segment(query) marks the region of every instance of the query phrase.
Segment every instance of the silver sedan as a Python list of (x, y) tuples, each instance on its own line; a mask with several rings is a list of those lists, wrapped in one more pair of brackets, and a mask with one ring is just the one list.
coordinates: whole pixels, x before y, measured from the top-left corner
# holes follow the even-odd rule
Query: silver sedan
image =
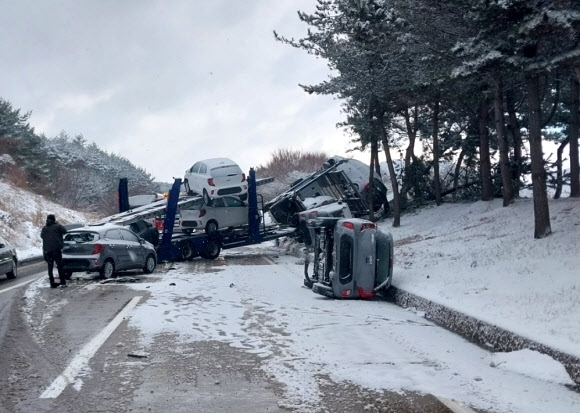
[(65, 245), (63, 251), (63, 264), (67, 275), (77, 272), (99, 272), (102, 278), (111, 278), (115, 272), (129, 270), (140, 269), (145, 273), (150, 273), (154, 271), (157, 261), (156, 252), (152, 244), (139, 237), (127, 228), (111, 224), (89, 226), (69, 231), (64, 237)]

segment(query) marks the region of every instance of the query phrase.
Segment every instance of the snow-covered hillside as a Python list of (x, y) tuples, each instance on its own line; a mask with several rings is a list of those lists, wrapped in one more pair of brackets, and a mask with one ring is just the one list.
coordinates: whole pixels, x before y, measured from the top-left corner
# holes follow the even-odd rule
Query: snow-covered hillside
[(42, 242), (40, 238), (40, 231), (45, 221), (47, 214), (53, 213), (61, 224), (77, 222), (85, 223), (96, 217), (91, 215), (71, 210), (49, 201), (42, 196), (14, 187), (0, 180), (0, 234), (17, 248), (20, 260), (37, 255), (41, 255)]
[(413, 214), (403, 215), (400, 228), (393, 228), (386, 222), (380, 225), (382, 229), (390, 231), (396, 239), (394, 285), (425, 298), (580, 358), (580, 199), (564, 198), (557, 200), (549, 200), (552, 234), (544, 239), (533, 239), (534, 220), (532, 199), (518, 199), (513, 205), (503, 208), (501, 199), (485, 202), (450, 204), (422, 209)]

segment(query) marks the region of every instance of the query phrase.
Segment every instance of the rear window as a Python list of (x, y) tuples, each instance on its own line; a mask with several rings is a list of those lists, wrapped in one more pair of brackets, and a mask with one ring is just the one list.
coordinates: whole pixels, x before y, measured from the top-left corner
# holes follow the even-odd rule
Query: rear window
[(241, 175), (242, 173), (241, 169), (239, 166), (235, 165), (226, 165), (228, 166), (223, 166), (215, 167), (211, 169), (211, 175), (214, 177), (221, 177), (233, 175)]
[(68, 232), (64, 237), (64, 241), (70, 243), (82, 243), (91, 242), (95, 241), (99, 239), (99, 234), (95, 232)]

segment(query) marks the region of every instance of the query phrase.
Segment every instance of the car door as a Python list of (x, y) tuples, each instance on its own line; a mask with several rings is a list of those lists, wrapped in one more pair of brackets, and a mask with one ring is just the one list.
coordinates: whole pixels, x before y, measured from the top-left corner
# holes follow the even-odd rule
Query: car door
[(118, 229), (111, 229), (106, 231), (104, 235), (105, 241), (109, 247), (112, 257), (114, 261), (116, 270), (124, 270), (128, 268), (130, 261), (128, 251), (125, 243)]
[(244, 225), (248, 224), (248, 208), (246, 204), (240, 200), (236, 198), (232, 197), (224, 197), (225, 209), (224, 213), (227, 217), (228, 222), (227, 226), (237, 226)]
[(229, 220), (227, 216), (226, 206), (223, 198), (216, 198), (211, 201), (211, 205), (205, 205), (206, 214), (203, 216), (202, 221), (204, 227), (209, 220), (215, 220), (218, 224), (219, 228), (229, 227)]
[(125, 244), (128, 257), (128, 268), (140, 268), (144, 266), (145, 258), (145, 253), (143, 245), (141, 244), (137, 235), (130, 231), (125, 229), (118, 229), (122, 236)]
[(188, 182), (189, 188), (191, 191), (196, 192), (199, 190), (198, 185), (198, 177), (199, 169), (201, 164), (200, 162), (196, 162), (187, 172), (185, 176), (187, 178)]

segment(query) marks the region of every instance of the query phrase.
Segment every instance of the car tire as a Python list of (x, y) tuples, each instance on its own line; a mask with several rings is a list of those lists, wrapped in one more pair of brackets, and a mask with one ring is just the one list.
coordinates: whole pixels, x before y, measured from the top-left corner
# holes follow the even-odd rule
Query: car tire
[(156, 248), (159, 244), (159, 231), (155, 228), (150, 228), (145, 235), (146, 235), (145, 239), (151, 243)]
[(66, 280), (70, 280), (72, 276), (73, 272), (68, 270), (65, 270), (64, 272), (65, 278)]
[(214, 233), (218, 231), (218, 225), (217, 221), (213, 220), (209, 220), (211, 221), (208, 221), (205, 227), (205, 230), (207, 234)]
[(246, 201), (248, 198), (248, 194), (246, 193), (241, 195), (239, 196), (241, 197), (239, 197), (241, 201)]
[(151, 273), (155, 270), (156, 266), (156, 260), (153, 254), (149, 254), (145, 260), (145, 264), (143, 268), (143, 272), (146, 274), (150, 274)]
[(179, 252), (179, 254), (180, 260), (185, 261), (190, 261), (194, 258), (196, 253), (194, 245), (190, 242), (184, 242), (181, 246)]
[(113, 276), (115, 269), (115, 265), (112, 259), (107, 259), (99, 271), (101, 277), (105, 279), (111, 278)]
[(202, 256), (203, 258), (212, 260), (216, 259), (219, 255), (221, 251), (221, 243), (216, 239), (210, 239), (206, 242)]
[(12, 269), (10, 272), (6, 273), (8, 279), (12, 279), (16, 278), (17, 274), (17, 264), (16, 260), (12, 259)]
[(187, 194), (191, 196), (195, 194), (194, 193), (191, 189), (189, 185), (188, 179), (184, 179), (183, 184)]
[(206, 205), (211, 205), (211, 200), (208, 193), (206, 189), (203, 189), (203, 198)]

